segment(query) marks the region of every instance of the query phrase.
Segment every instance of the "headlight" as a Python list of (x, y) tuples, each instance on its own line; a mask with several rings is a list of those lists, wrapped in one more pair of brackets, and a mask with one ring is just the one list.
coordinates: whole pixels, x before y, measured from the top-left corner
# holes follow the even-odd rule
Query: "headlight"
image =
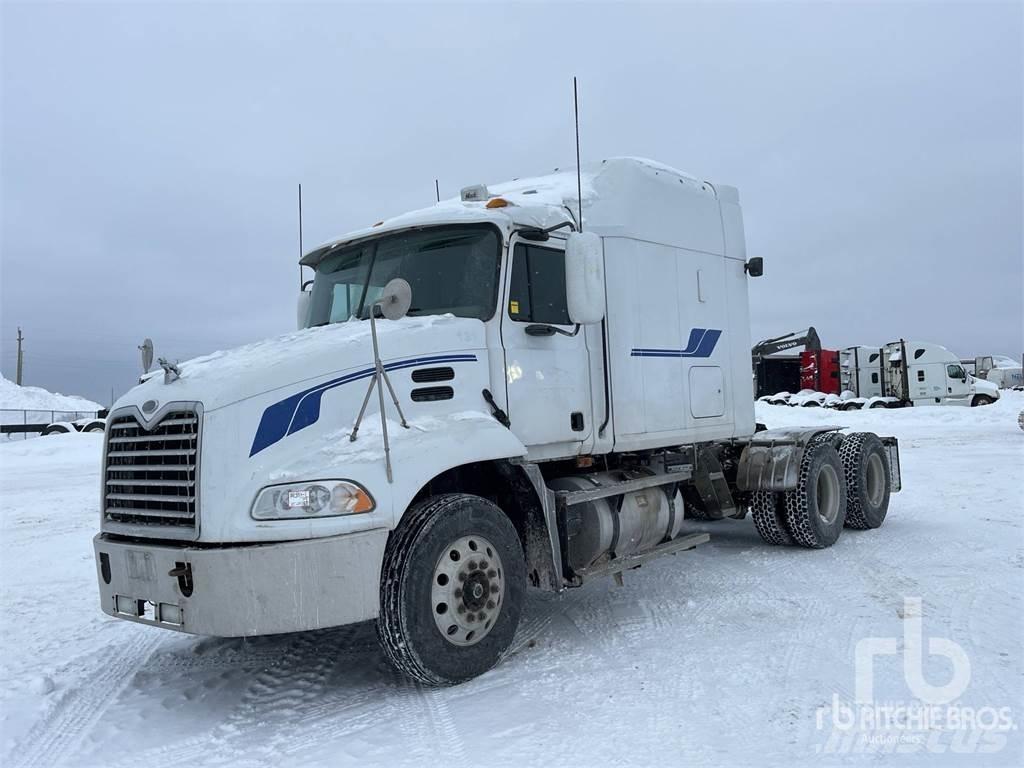
[(252, 507), (251, 516), (256, 519), (287, 519), (336, 516), (370, 512), (375, 508), (375, 501), (362, 486), (352, 481), (330, 480), (318, 480), (307, 482), (270, 486), (261, 490)]

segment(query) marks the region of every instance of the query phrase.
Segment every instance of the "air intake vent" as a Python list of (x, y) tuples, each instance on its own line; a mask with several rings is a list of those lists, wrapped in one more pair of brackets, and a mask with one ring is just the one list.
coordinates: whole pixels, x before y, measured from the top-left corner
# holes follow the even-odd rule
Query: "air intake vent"
[(196, 527), (197, 476), (199, 441), (199, 414), (193, 409), (176, 409), (165, 414), (149, 431), (132, 414), (116, 415), (111, 419), (106, 444), (104, 490), (104, 518), (107, 529), (127, 532), (139, 529), (172, 528), (166, 534), (174, 536), (191, 535)]
[(419, 402), (445, 400), (452, 399), (454, 394), (452, 387), (446, 386), (439, 386), (437, 387), (425, 387), (412, 390), (411, 395), (411, 400)]
[(434, 367), (417, 369), (412, 371), (412, 380), (417, 383), (422, 383), (453, 380), (455, 375), (452, 367)]

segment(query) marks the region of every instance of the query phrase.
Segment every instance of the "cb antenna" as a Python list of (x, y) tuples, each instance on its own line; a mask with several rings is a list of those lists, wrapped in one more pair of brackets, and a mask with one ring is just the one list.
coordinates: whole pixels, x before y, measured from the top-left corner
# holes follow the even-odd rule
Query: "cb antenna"
[(573, 80), (574, 110), (577, 170), (578, 206), (578, 228), (581, 233), (583, 229), (582, 216), (582, 204), (580, 154), (579, 127), (578, 92), (577, 89), (577, 79), (574, 75)]
[(301, 260), (303, 256), (303, 237), (302, 214), (302, 195), (301, 182), (298, 185), (298, 223), (299, 245), (299, 252), (300, 260), (299, 264), (300, 284), (300, 292), (303, 287), (303, 277)]
[(440, 201), (439, 190), (439, 184), (438, 179), (435, 179), (435, 189), (436, 201), (438, 202)]

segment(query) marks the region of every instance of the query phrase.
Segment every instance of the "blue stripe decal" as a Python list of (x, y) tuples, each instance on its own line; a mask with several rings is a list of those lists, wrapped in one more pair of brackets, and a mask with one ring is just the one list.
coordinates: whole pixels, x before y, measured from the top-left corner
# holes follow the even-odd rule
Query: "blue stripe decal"
[[(250, 457), (290, 435), (317, 422), (320, 414), (320, 405), (323, 394), (327, 391), (358, 380), (371, 377), (375, 369), (371, 366), (345, 375), (292, 395), (266, 408), (262, 416), (250, 450)], [(420, 357), (396, 361), (383, 365), (387, 372), (426, 364), (464, 362), (476, 362), (477, 356), (470, 354), (454, 354)]]
[(642, 348), (635, 348), (631, 350), (631, 357), (659, 357), (682, 358), (707, 358), (711, 356), (723, 331), (716, 329), (693, 328), (690, 333), (686, 349)]

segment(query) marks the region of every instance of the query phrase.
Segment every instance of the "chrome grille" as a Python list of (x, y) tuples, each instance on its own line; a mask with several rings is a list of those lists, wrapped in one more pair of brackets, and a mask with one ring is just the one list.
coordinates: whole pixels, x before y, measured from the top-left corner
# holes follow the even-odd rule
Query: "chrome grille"
[(197, 475), (199, 443), (199, 414), (193, 409), (176, 409), (168, 412), (150, 429), (146, 429), (133, 414), (115, 415), (111, 418), (107, 435), (104, 486), (104, 521), (130, 526), (156, 526), (195, 530), (196, 523)]

